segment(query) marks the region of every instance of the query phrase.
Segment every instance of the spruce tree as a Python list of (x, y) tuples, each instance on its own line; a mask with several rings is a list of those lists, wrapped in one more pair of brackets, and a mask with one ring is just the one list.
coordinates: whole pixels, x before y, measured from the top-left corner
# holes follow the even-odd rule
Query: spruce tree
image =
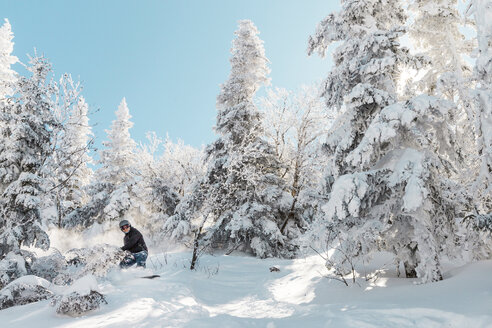
[(89, 124), (88, 111), (88, 106), (83, 97), (79, 96), (74, 100), (76, 103), (70, 106), (69, 118), (63, 127), (63, 132), (59, 140), (59, 143), (55, 151), (56, 158), (54, 184), (53, 188), (56, 193), (56, 201), (58, 212), (58, 224), (60, 228), (65, 226), (64, 218), (74, 210), (83, 206), (88, 202), (87, 188), (90, 182), (93, 173), (91, 168), (88, 165), (92, 163), (92, 158), (88, 155), (93, 141), (92, 136), (92, 130)]
[(137, 198), (133, 190), (137, 180), (139, 177), (136, 170), (136, 162), (135, 151), (136, 145), (135, 141), (131, 138), (129, 130), (134, 124), (130, 121), (131, 116), (125, 98), (123, 98), (116, 112), (116, 118), (112, 123), (111, 128), (107, 130), (108, 140), (103, 142), (104, 149), (99, 152), (99, 167), (94, 174), (94, 178), (92, 182), (88, 187), (89, 200), (86, 204), (70, 213), (66, 219), (67, 226), (89, 226), (97, 222), (100, 224), (117, 221), (124, 217), (132, 208), (136, 206)]
[(5, 18), (5, 22), (0, 28), (0, 104), (2, 104), (6, 101), (6, 97), (12, 94), (13, 89), (13, 85), (16, 80), (16, 72), (10, 67), (18, 61), (17, 57), (12, 55), (14, 43), (12, 41), (13, 35), (9, 21)]
[(416, 70), (427, 62), (422, 58), (410, 55), (408, 49), (401, 46), (398, 40), (404, 33), (405, 16), (399, 0), (345, 0), (340, 13), (330, 15), (320, 24), (316, 33), (309, 41), (309, 52), (318, 51), (323, 54), (331, 42), (342, 41), (334, 53), (335, 66), (322, 86), (322, 93), (328, 105), (340, 107), (342, 112), (328, 135), (324, 148), (332, 158), (325, 179), (329, 200), (312, 228), (313, 235), (336, 250), (328, 263), (343, 274), (356, 261), (366, 261), (374, 252), (385, 251), (393, 253), (396, 266), (403, 263), (407, 277), (420, 277), (424, 281), (442, 280), (441, 261), (443, 255), (453, 256), (456, 251), (454, 240), (456, 233), (454, 218), (459, 215), (463, 204), (467, 201), (462, 189), (452, 178), (455, 167), (460, 161), (451, 145), (456, 138), (452, 128), (455, 105), (446, 100), (426, 95), (421, 95), (398, 103), (397, 84), (402, 67), (406, 65)]
[(44, 191), (45, 180), (42, 176), (41, 171), (48, 158), (52, 153), (53, 130), (59, 125), (53, 114), (53, 97), (55, 89), (52, 83), (47, 81), (47, 77), (51, 69), (50, 65), (44, 57), (33, 57), (27, 70), (32, 74), (29, 78), (22, 77), (18, 80), (16, 88), (18, 95), (2, 113), (2, 126), (3, 147), (0, 153), (0, 178), (2, 185), (0, 227), (0, 257), (4, 257), (9, 251), (19, 252), (22, 245), (27, 246), (33, 246), (45, 249), (49, 248), (49, 238), (41, 226), (41, 195)]
[(291, 197), (284, 190), (283, 181), (279, 178), (280, 166), (272, 146), (263, 139), (263, 131), (260, 114), (253, 101), (254, 96), (260, 86), (268, 82), (268, 69), (262, 41), (256, 36), (259, 32), (254, 24), (248, 20), (239, 21), (239, 27), (232, 45), (231, 72), (229, 78), (221, 87), (221, 91), (217, 98), (217, 119), (216, 130), (220, 137), (206, 149), (207, 171), (204, 178), (198, 182), (190, 196), (185, 198), (179, 206), (176, 214), (168, 220), (167, 226), (176, 236), (191, 232), (195, 234), (195, 251), (198, 246), (198, 241), (203, 245), (247, 251), (261, 257), (285, 255), (293, 255), (287, 239), (279, 230)]

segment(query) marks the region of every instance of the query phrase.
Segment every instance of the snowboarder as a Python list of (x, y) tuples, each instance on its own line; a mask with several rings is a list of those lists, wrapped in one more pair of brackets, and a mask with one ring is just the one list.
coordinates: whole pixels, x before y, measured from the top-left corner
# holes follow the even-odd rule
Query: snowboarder
[(124, 246), (121, 247), (122, 250), (129, 252), (129, 253), (120, 263), (120, 268), (128, 268), (136, 263), (137, 266), (145, 268), (146, 266), (146, 260), (148, 256), (148, 250), (142, 235), (136, 228), (132, 227), (128, 220), (122, 220), (119, 224), (121, 231), (125, 232), (124, 242)]

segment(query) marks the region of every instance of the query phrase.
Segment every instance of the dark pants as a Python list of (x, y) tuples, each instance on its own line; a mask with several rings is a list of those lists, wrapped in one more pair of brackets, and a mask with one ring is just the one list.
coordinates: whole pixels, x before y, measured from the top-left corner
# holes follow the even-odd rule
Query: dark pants
[(145, 250), (140, 252), (131, 254), (126, 256), (120, 263), (120, 267), (123, 268), (127, 268), (135, 264), (135, 262), (138, 267), (142, 267), (145, 268), (146, 266), (146, 261), (148, 254)]

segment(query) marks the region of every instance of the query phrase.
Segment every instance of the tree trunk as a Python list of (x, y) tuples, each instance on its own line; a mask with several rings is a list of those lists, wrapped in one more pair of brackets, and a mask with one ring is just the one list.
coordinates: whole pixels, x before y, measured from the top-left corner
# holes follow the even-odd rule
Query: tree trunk
[(417, 278), (417, 276), (416, 267), (418, 263), (417, 258), (417, 245), (411, 245), (413, 244), (406, 246), (409, 250), (410, 256), (410, 260), (403, 262), (406, 276), (406, 278)]
[(194, 270), (198, 259), (199, 253), (198, 249), (199, 247), (199, 240), (201, 236), (201, 232), (202, 228), (201, 226), (195, 234), (195, 236), (193, 246), (193, 253), (190, 268), (190, 270)]
[(295, 215), (294, 211), (296, 202), (297, 202), (297, 198), (295, 198), (290, 210), (280, 229), (280, 231), (283, 235), (288, 222), (291, 220), (295, 219)]
[(61, 230), (62, 226), (62, 218), (60, 197), (57, 194), (56, 199), (56, 206), (58, 218), (58, 226)]
[(415, 269), (415, 265), (405, 261), (404, 263), (404, 267), (406, 276), (406, 278), (417, 278), (417, 273)]

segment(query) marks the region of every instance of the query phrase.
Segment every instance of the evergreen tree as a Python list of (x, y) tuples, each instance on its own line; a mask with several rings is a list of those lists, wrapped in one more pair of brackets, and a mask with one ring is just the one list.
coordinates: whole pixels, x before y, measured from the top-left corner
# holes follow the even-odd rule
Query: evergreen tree
[(129, 131), (133, 124), (130, 120), (131, 116), (125, 98), (123, 98), (116, 112), (116, 120), (113, 121), (110, 129), (105, 131), (108, 135), (108, 140), (103, 142), (104, 149), (99, 154), (100, 157), (99, 162), (100, 166), (94, 175), (94, 179), (88, 188), (88, 192), (90, 199), (88, 203), (69, 214), (66, 219), (68, 226), (76, 226), (81, 225), (86, 227), (92, 225), (96, 222), (101, 224), (107, 221), (116, 221), (122, 218), (134, 207), (138, 206), (136, 196), (132, 189), (135, 185), (139, 177), (136, 171), (136, 159), (135, 155), (136, 145), (135, 141), (131, 137)]
[(331, 173), (336, 177), (356, 169), (343, 161), (344, 155), (358, 145), (363, 136), (368, 124), (382, 108), (397, 101), (396, 82), (401, 70), (401, 65), (409, 65), (420, 69), (422, 61), (410, 55), (408, 49), (401, 47), (398, 38), (404, 34), (403, 24), (406, 16), (398, 1), (388, 0), (342, 0), (343, 8), (340, 13), (330, 15), (320, 23), (314, 36), (309, 37), (308, 55), (316, 51), (323, 57), (330, 43), (341, 42), (333, 54), (335, 66), (322, 84), (321, 95), (329, 108), (343, 109), (344, 113), (335, 122), (332, 130), (341, 133), (331, 133), (325, 147), (332, 155)]
[[(13, 47), (14, 43), (12, 42), (13, 36), (10, 24), (7, 19), (0, 29), (0, 112), (0, 129), (2, 129), (2, 139), (10, 138), (11, 132), (8, 125), (12, 120), (12, 100), (7, 97), (12, 95), (14, 84), (16, 80), (16, 73), (10, 66), (18, 61), (16, 57), (12, 55)], [(9, 159), (5, 157), (6, 146), (6, 142), (0, 142), (0, 192), (3, 192), (9, 183), (13, 181), (15, 172), (14, 173), (15, 167), (11, 164)]]
[(253, 102), (253, 97), (260, 86), (268, 82), (267, 76), (269, 72), (262, 42), (257, 36), (258, 30), (250, 20), (239, 21), (239, 27), (232, 45), (231, 72), (228, 81), (221, 86), (221, 91), (217, 98), (217, 107), (218, 111), (216, 129), (221, 137), (206, 148), (207, 171), (204, 178), (198, 183), (190, 196), (185, 198), (179, 206), (175, 215), (168, 220), (167, 228), (173, 231), (174, 236), (193, 232), (195, 236), (195, 256), (197, 247), (207, 245), (249, 251), (260, 257), (284, 255), (291, 255), (293, 250), (288, 248), (288, 241), (280, 231), (283, 215), (292, 199), (284, 190), (283, 182), (279, 176), (280, 167), (272, 146), (262, 139), (263, 133), (260, 114)]
[(41, 170), (52, 152), (53, 130), (57, 128), (58, 123), (53, 115), (53, 97), (55, 89), (52, 83), (47, 81), (47, 76), (51, 69), (50, 65), (44, 57), (35, 57), (30, 60), (28, 70), (32, 75), (28, 78), (23, 77), (18, 80), (17, 85), (18, 96), (3, 110), (2, 117), (1, 134), (4, 139), (0, 155), (0, 179), (2, 183), (2, 193), (0, 205), (1, 212), (0, 221), (0, 258), (4, 256), (11, 251), (19, 252), (22, 245), (38, 247), (44, 249), (49, 248), (49, 238), (41, 226), (41, 217), (40, 213), (41, 203), (40, 197), (46, 184), (41, 174)]
[(53, 188), (55, 192), (56, 203), (58, 211), (58, 224), (60, 228), (64, 226), (63, 218), (76, 209), (81, 207), (87, 203), (88, 197), (86, 190), (91, 180), (92, 174), (92, 169), (87, 166), (92, 163), (92, 159), (89, 155), (89, 151), (93, 141), (91, 138), (92, 134), (92, 130), (89, 124), (88, 111), (88, 106), (82, 96), (76, 96), (75, 103), (70, 105), (70, 110), (68, 119), (63, 128), (63, 134), (60, 136), (59, 143), (55, 150), (55, 169), (54, 184)]
[(458, 159), (452, 145), (456, 137), (450, 125), (454, 104), (441, 99), (422, 95), (404, 102), (397, 103), (396, 85), (403, 65), (416, 69), (426, 62), (420, 57), (413, 57), (397, 40), (406, 31), (401, 27), (405, 22), (405, 16), (399, 0), (345, 0), (340, 13), (330, 15), (320, 25), (315, 35), (309, 42), (309, 53), (318, 50), (322, 55), (331, 42), (342, 41), (334, 53), (335, 66), (322, 86), (322, 92), (328, 105), (340, 107), (344, 111), (335, 122), (327, 138), (325, 149), (332, 158), (325, 181), (330, 194), (323, 213), (313, 226), (313, 235), (337, 250), (329, 262), (339, 272), (346, 272), (353, 261), (366, 260), (372, 253), (384, 250), (395, 254), (395, 264), (404, 263), (407, 277), (421, 277), (425, 282), (442, 279), (440, 260), (442, 254), (451, 255), (456, 251), (453, 238), (456, 230), (454, 220), (465, 200), (460, 188), (450, 178)]
[(104, 149), (100, 152), (100, 158), (99, 163), (101, 167), (96, 174), (96, 180), (103, 181), (116, 185), (130, 181), (134, 178), (135, 154), (136, 142), (131, 138), (129, 130), (134, 124), (130, 121), (131, 117), (125, 97), (123, 98), (116, 112), (116, 119), (112, 123), (110, 130), (106, 130), (109, 140), (103, 142)]
[(16, 80), (16, 72), (10, 67), (18, 61), (17, 57), (12, 55), (14, 43), (12, 41), (13, 35), (9, 21), (5, 18), (5, 22), (0, 28), (0, 104), (2, 104), (6, 101), (6, 97), (12, 94), (12, 89), (13, 85)]

